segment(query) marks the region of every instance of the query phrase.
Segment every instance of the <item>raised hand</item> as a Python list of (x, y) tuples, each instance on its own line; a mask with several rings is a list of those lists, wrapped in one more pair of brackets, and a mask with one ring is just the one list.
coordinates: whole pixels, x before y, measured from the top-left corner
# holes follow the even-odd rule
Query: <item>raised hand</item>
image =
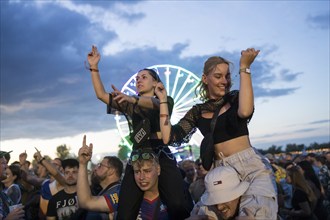
[(134, 97), (130, 96), (127, 95), (123, 93), (119, 90), (113, 85), (111, 85), (111, 86), (113, 90), (112, 94), (113, 96), (113, 100), (118, 101), (116, 102), (121, 103), (125, 101), (132, 103), (135, 103), (136, 101)]
[(249, 48), (245, 50), (242, 50), (241, 52), (240, 65), (241, 69), (242, 67), (245, 68), (250, 68), (251, 65), (258, 54), (259, 54), (260, 50), (256, 50), (253, 48)]
[(88, 54), (87, 59), (89, 64), (91, 68), (93, 68), (97, 67), (97, 66), (99, 62), (101, 57), (99, 52), (98, 51), (97, 47), (93, 45), (92, 47), (92, 51), (89, 53)]
[(36, 148), (34, 149), (36, 149), (36, 153), (34, 153), (34, 156), (33, 156), (35, 160), (39, 162), (43, 157), (42, 156), (40, 151)]
[(90, 142), (89, 147), (86, 143), (86, 135), (84, 135), (83, 140), (82, 146), (79, 150), (78, 153), (78, 157), (79, 163), (83, 164), (87, 164), (89, 160), (91, 160), (93, 149), (93, 144), (91, 143)]
[(162, 82), (158, 82), (155, 89), (155, 93), (157, 97), (158, 97), (160, 101), (166, 101), (167, 99), (167, 92)]

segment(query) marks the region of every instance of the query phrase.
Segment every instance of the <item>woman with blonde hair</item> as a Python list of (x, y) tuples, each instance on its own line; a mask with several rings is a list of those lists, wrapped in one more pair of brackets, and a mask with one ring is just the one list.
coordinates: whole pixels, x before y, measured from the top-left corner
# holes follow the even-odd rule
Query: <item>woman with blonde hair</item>
[(211, 137), (213, 141), (210, 148), (201, 147), (207, 157), (201, 156), (204, 168), (208, 170), (213, 166), (231, 166), (236, 170), (242, 180), (251, 183), (248, 189), (243, 195), (240, 203), (239, 216), (247, 216), (247, 211), (252, 214), (257, 219), (276, 219), (278, 210), (275, 180), (272, 173), (272, 169), (269, 163), (264, 156), (259, 153), (250, 143), (248, 127), (248, 123), (252, 117), (254, 110), (254, 99), (252, 81), (252, 75), (250, 67), (260, 51), (252, 48), (241, 51), (240, 66), (239, 70), (240, 78), (240, 84), (239, 91), (236, 90), (230, 91), (231, 85), (231, 71), (232, 63), (222, 57), (216, 56), (212, 56), (206, 60), (201, 80), (198, 86), (200, 98), (203, 103), (194, 105), (177, 124), (172, 126), (170, 122), (170, 116), (168, 108), (167, 92), (163, 84), (159, 83), (156, 93), (160, 101), (160, 126), (164, 144), (177, 145), (188, 141), (190, 137), (198, 128), (205, 137)]

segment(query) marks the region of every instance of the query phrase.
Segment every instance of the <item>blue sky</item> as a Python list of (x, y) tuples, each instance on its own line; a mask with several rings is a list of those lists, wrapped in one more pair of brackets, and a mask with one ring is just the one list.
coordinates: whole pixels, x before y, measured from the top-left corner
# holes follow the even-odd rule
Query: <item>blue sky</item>
[(102, 55), (100, 66), (101, 76), (107, 90), (111, 91), (111, 83), (121, 88), (134, 73), (142, 68), (158, 64), (171, 64), (185, 68), (200, 77), (204, 61), (210, 56), (215, 55), (222, 56), (232, 61), (237, 68), (241, 50), (251, 47), (262, 50), (252, 66), (252, 74), (255, 96), (255, 112), (249, 126), (252, 145), (258, 148), (267, 148), (273, 145), (281, 146), (288, 143), (305, 144), (329, 142), (330, 125), (329, 118), (329, 1), (1, 1), (1, 57), (0, 144), (1, 150), (13, 150), (15, 155), (26, 150), (31, 157), (36, 146), (45, 154), (53, 154), (58, 145), (67, 144), (76, 153), (81, 144), (83, 134), (87, 134), (87, 141), (94, 143), (96, 152), (113, 154), (117, 149), (119, 139), (114, 117), (106, 114), (104, 104), (96, 99), (88, 72), (83, 65), (92, 44), (97, 45)]

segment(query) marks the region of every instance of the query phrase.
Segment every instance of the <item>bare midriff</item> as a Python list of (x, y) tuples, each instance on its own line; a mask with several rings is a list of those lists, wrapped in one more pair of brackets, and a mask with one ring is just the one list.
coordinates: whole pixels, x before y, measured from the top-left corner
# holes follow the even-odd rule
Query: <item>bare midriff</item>
[(220, 143), (214, 145), (215, 149), (215, 159), (217, 160), (221, 158), (218, 156), (220, 152), (224, 155), (223, 156), (227, 157), (244, 150), (250, 148), (251, 146), (248, 135), (245, 135)]

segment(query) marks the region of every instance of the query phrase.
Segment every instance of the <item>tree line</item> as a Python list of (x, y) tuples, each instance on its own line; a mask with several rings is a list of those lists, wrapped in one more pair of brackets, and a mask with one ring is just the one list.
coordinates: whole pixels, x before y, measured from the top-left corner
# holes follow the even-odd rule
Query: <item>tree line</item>
[[(296, 144), (292, 143), (288, 144), (284, 147), (285, 146), (279, 146), (273, 145), (266, 149), (258, 149), (258, 151), (264, 155), (268, 153), (275, 154), (286, 153), (290, 152), (299, 153), (312, 151), (316, 152), (321, 151), (330, 151), (330, 142), (320, 144), (315, 142), (307, 146), (303, 144)], [(199, 158), (199, 154), (200, 148), (196, 145), (184, 145), (181, 147), (177, 148), (178, 152), (176, 153), (183, 159), (186, 157), (191, 157), (195, 159)], [(70, 153), (70, 147), (64, 144), (57, 147), (56, 152), (57, 157), (63, 159), (70, 158), (74, 158), (78, 157), (73, 153)], [(119, 145), (119, 150), (116, 156), (118, 156), (121, 160), (126, 161), (131, 153), (131, 148), (121, 142)]]

